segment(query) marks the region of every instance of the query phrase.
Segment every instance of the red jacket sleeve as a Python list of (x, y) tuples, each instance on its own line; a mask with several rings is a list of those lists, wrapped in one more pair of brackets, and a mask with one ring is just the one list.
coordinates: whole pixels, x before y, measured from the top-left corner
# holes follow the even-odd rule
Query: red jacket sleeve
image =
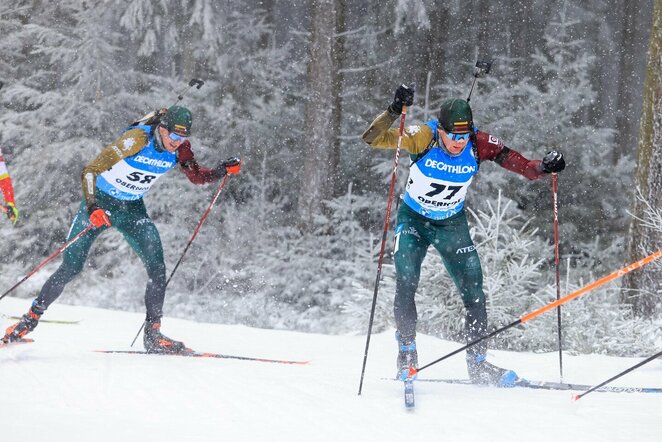
[(14, 196), (14, 192), (11, 180), (1, 151), (0, 152), (0, 189), (3, 194), (5, 202), (15, 204)]
[(216, 170), (203, 167), (198, 164), (194, 157), (189, 141), (185, 141), (177, 150), (177, 159), (183, 172), (192, 183), (197, 184), (204, 184), (217, 181), (220, 177)]
[(506, 169), (519, 174), (530, 180), (535, 180), (547, 174), (542, 171), (540, 166), (541, 160), (529, 160), (518, 152), (507, 147), (503, 143), (500, 139), (485, 132), (478, 131), (476, 134), (476, 145), (479, 161), (487, 160), (494, 161), (502, 167)]

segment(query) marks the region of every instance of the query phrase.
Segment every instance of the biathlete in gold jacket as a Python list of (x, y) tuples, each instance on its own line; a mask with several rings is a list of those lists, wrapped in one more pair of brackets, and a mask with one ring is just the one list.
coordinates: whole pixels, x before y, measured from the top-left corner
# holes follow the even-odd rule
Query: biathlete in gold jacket
[[(419, 282), (422, 262), (430, 245), (434, 246), (460, 293), (465, 307), (465, 329), (467, 342), (473, 341), (487, 334), (487, 316), (482, 271), (476, 248), (470, 236), (464, 205), (467, 190), (482, 161), (494, 161), (502, 167), (533, 180), (564, 169), (565, 163), (562, 154), (554, 151), (547, 153), (542, 161), (531, 161), (504, 145), (501, 140), (475, 127), (469, 102), (461, 99), (450, 99), (442, 103), (437, 119), (407, 127), (404, 132), (401, 147), (409, 153), (412, 160), (403, 201), (398, 211), (395, 235), (394, 256), (396, 272), (396, 292), (394, 302), (394, 313), (397, 330), (396, 335), (399, 350), (397, 361), (398, 377), (405, 380), (411, 367), (417, 368), (416, 330), (417, 314), (414, 296)], [(399, 130), (390, 127), (400, 114), (404, 105), (408, 106), (413, 103), (414, 89), (401, 84), (396, 91), (394, 100), (385, 112), (379, 115), (363, 134), (363, 140), (372, 147), (391, 149), (397, 148)], [(512, 386), (518, 378), (513, 371), (497, 367), (486, 361), (486, 344), (484, 341), (467, 349), (467, 365), (470, 378), (474, 383), (484, 383), (502, 386)]]
[(100, 233), (112, 226), (118, 229), (143, 262), (149, 278), (145, 294), (146, 318), (144, 337), (144, 348), (150, 352), (180, 352), (186, 348), (184, 344), (164, 336), (160, 330), (166, 283), (165, 268), (162, 244), (156, 227), (148, 215), (142, 198), (161, 176), (178, 165), (191, 182), (198, 184), (214, 182), (227, 174), (239, 173), (241, 165), (239, 158), (230, 158), (214, 169), (203, 168), (196, 162), (188, 139), (192, 124), (192, 113), (183, 106), (173, 106), (161, 117), (157, 116), (144, 124), (136, 124), (128, 128), (120, 138), (102, 150), (100, 154), (82, 170), (83, 200), (68, 235), (69, 241), (91, 224), (95, 227), (65, 250), (63, 262), (57, 270), (46, 282), (29, 310), (20, 321), (7, 329), (3, 341), (7, 342), (20, 339), (36, 327), (41, 316), (48, 307), (62, 292), (66, 284), (81, 272), (91, 246)]

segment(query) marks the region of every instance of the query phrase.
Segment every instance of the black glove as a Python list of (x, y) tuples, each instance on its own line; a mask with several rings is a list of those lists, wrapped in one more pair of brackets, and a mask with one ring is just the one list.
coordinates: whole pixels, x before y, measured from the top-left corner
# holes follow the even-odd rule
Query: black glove
[(565, 167), (565, 161), (562, 154), (556, 151), (549, 151), (542, 160), (541, 166), (543, 172), (548, 173), (557, 173), (562, 171)]
[(224, 161), (219, 164), (215, 169), (217, 174), (222, 177), (229, 173), (230, 174), (239, 174), (241, 167), (241, 159), (238, 157), (231, 157)]
[(412, 106), (414, 99), (415, 86), (412, 82), (412, 84), (408, 86), (401, 84), (396, 90), (394, 99), (388, 109), (390, 113), (395, 114), (401, 114), (403, 106)]

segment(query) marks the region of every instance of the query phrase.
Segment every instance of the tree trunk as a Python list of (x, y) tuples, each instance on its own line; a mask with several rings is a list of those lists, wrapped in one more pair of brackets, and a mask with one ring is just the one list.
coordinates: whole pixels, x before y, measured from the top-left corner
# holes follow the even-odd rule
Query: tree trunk
[(343, 101), (342, 97), (343, 87), (343, 78), (342, 69), (345, 64), (345, 40), (344, 33), (346, 30), (346, 9), (345, 0), (335, 0), (336, 8), (336, 22), (333, 57), (332, 62), (336, 70), (332, 74), (333, 81), (332, 96), (333, 101), (332, 114), (332, 150), (329, 160), (329, 166), (330, 170), (328, 191), (326, 194), (327, 197), (337, 196), (345, 187), (342, 183), (340, 166), (341, 152), (341, 145), (340, 136), (342, 129), (342, 117)]
[[(620, 66), (616, 99), (616, 142), (621, 149), (615, 149), (615, 153), (621, 152), (625, 155), (629, 154), (629, 147), (638, 136), (638, 124), (641, 111), (640, 96), (641, 90), (636, 87), (644, 81), (645, 62), (646, 54), (645, 50), (647, 34), (646, 30), (650, 29), (650, 14), (641, 14), (641, 11), (646, 11), (652, 9), (652, 2), (648, 0), (620, 0), (621, 15), (621, 28), (617, 35), (618, 41), (614, 42), (619, 46), (620, 53), (618, 62)], [(619, 158), (617, 157), (612, 159), (615, 165)]]
[(311, 230), (315, 214), (320, 213), (322, 200), (333, 193), (333, 178), (337, 172), (333, 169), (338, 164), (334, 157), (334, 144), (337, 135), (334, 131), (335, 124), (334, 111), (339, 112), (336, 108), (338, 89), (333, 86), (337, 84), (338, 72), (335, 38), (336, 32), (337, 9), (335, 0), (314, 0), (311, 5), (312, 9), (310, 27), (309, 58), (307, 70), (306, 89), (308, 94), (304, 111), (304, 129), (307, 137), (304, 142), (302, 158), (303, 164), (303, 172), (298, 201), (298, 210), (300, 226), (303, 230)]
[[(635, 183), (645, 199), (654, 210), (662, 210), (662, 33), (662, 0), (654, 0), (653, 24), (650, 41), (647, 70), (643, 96), (643, 109), (638, 147), (637, 166), (635, 177)], [(623, 294), (625, 300), (633, 305), (634, 311), (641, 316), (652, 316), (659, 307), (662, 290), (662, 266), (652, 265), (627, 275), (624, 281)], [(629, 260), (634, 261), (662, 248), (662, 233), (645, 227), (635, 218), (645, 218), (644, 204), (636, 199), (633, 210), (634, 218), (631, 225), (629, 241)]]

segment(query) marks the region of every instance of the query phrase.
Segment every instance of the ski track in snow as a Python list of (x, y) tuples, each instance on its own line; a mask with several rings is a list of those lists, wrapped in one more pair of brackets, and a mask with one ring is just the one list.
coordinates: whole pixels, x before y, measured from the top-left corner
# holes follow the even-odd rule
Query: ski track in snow
[[(54, 304), (44, 319), (82, 319), (78, 325), (42, 324), (30, 335), (36, 343), (0, 349), (0, 383), (3, 405), (0, 415), (0, 440), (9, 441), (246, 441), (405, 441), (409, 440), (480, 441), (662, 441), (662, 394), (592, 393), (577, 402), (571, 401), (572, 392), (497, 388), (435, 383), (416, 383), (416, 409), (404, 410), (402, 383), (380, 379), (395, 375), (395, 343), (392, 330), (372, 337), (362, 396), (357, 395), (365, 336), (333, 336), (200, 323), (164, 317), (163, 332), (196, 350), (276, 359), (311, 360), (309, 365), (298, 366), (231, 360), (93, 353), (97, 349), (127, 349), (144, 316), (139, 314)], [(571, 356), (564, 354), (564, 381), (595, 385), (641, 360), (593, 355)], [(558, 353), (537, 354), (490, 351), (488, 359), (530, 379), (559, 381)], [(662, 387), (662, 363), (655, 361), (615, 381), (613, 385)], [(421, 335), (417, 339), (421, 366), (457, 348), (459, 344)], [(466, 378), (463, 355), (456, 355), (420, 373), (421, 378)], [(27, 311), (30, 300), (6, 298), (0, 304), (0, 312), (9, 316)], [(2, 316), (0, 324), (4, 328), (12, 322)]]

